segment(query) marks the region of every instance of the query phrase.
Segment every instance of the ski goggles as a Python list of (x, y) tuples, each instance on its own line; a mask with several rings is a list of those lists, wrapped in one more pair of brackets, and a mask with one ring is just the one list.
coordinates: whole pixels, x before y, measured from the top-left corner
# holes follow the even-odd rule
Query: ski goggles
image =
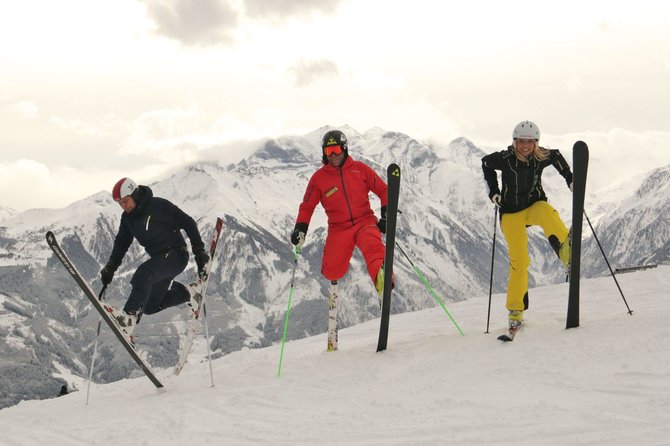
[(326, 146), (324, 149), (324, 152), (326, 156), (339, 155), (343, 153), (343, 149), (342, 149), (341, 145), (334, 145), (330, 146)]

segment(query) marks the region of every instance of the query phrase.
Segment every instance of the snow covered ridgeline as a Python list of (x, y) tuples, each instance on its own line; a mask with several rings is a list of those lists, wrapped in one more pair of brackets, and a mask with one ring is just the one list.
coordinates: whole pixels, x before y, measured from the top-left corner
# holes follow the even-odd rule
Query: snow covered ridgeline
[(210, 389), (208, 364), (189, 364), (180, 377), (170, 377), (171, 370), (163, 370), (167, 391), (159, 395), (145, 377), (92, 386), (91, 403), (87, 408), (83, 391), (48, 401), (26, 401), (0, 412), (5, 445), (68, 444), (117, 444), (120, 427), (133, 420), (133, 437), (147, 445), (219, 444), (428, 445), (439, 444), (552, 445), (575, 444), (603, 445), (666, 444), (670, 434), (670, 353), (668, 346), (670, 308), (666, 303), (670, 281), (670, 266), (617, 276), (635, 315), (629, 316), (610, 276), (583, 281), (581, 327), (564, 330), (568, 285), (562, 284), (531, 290), (531, 307), (527, 315), (528, 325), (510, 345), (494, 340), (505, 327), (504, 295), (494, 295), (491, 333), (485, 334), (487, 295), (449, 305), (450, 310), (467, 335), (462, 337), (439, 308), (392, 316), (388, 351), (375, 353), (379, 320), (374, 320), (340, 331), (340, 351), (327, 354), (325, 334), (291, 342), (286, 345), (282, 378), (275, 377), (280, 346), (240, 351), (214, 361), (215, 387)]

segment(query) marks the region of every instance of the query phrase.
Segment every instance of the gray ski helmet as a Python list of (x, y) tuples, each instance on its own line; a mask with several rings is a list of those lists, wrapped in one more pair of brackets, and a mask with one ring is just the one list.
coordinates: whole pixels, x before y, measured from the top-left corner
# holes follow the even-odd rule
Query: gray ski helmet
[(528, 120), (526, 120), (516, 125), (513, 132), (513, 139), (533, 139), (539, 142), (540, 136), (540, 131), (538, 126), (534, 123)]
[(324, 134), (321, 145), (322, 149), (322, 160), (324, 164), (328, 164), (328, 159), (325, 153), (324, 149), (329, 146), (340, 145), (345, 155), (345, 160), (348, 156), (348, 144), (346, 135), (342, 132), (338, 130), (331, 130)]

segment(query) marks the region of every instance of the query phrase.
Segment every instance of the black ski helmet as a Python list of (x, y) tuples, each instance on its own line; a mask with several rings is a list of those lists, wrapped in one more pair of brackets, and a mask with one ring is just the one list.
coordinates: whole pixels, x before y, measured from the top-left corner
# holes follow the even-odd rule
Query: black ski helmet
[(325, 153), (325, 148), (329, 146), (340, 145), (342, 148), (344, 155), (344, 161), (348, 156), (348, 146), (347, 139), (346, 135), (342, 132), (338, 130), (331, 130), (324, 134), (321, 145), (322, 149), (322, 160), (323, 164), (328, 164), (328, 159)]

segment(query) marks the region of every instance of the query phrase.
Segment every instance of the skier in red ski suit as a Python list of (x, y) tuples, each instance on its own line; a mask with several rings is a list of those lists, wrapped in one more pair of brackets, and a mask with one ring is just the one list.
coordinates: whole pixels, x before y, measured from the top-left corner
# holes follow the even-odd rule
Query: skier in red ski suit
[[(386, 223), (387, 185), (368, 165), (354, 160), (348, 154), (347, 138), (340, 130), (326, 132), (322, 140), (323, 166), (312, 175), (302, 201), (291, 238), (292, 244), (297, 245), (303, 241), (315, 207), (321, 202), (328, 218), (328, 231), (322, 259), (322, 275), (331, 281), (336, 281), (343, 277), (347, 271), (354, 247), (358, 247), (364, 257), (369, 274), (378, 291), (383, 287), (383, 265), (385, 250), (380, 233), (385, 233)], [(381, 202), (381, 217), (378, 221), (370, 205), (369, 192), (376, 194)]]

